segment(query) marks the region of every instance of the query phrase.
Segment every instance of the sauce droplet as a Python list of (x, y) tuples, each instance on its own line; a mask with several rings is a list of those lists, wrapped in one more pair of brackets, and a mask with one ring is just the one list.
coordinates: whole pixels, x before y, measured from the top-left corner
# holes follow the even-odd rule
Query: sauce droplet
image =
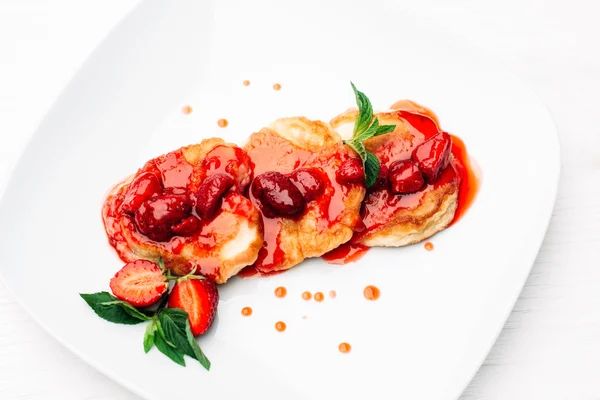
[(243, 83), (244, 86), (248, 86), (250, 85), (250, 81), (248, 80), (244, 80)]
[(324, 294), (321, 292), (316, 292), (314, 296), (315, 301), (320, 302), (322, 302), (324, 299)]
[(273, 89), (277, 91), (281, 89), (281, 84), (277, 83), (276, 82), (273, 86)]
[(241, 314), (244, 316), (251, 316), (253, 311), (251, 307), (244, 307), (243, 309), (242, 307)]
[(303, 320), (306, 320), (307, 318), (306, 314), (305, 316), (302, 317)]
[(181, 108), (183, 109), (181, 110), (183, 114), (188, 115), (193, 111), (192, 107), (188, 105), (185, 106)]
[(276, 321), (275, 327), (277, 331), (281, 332), (285, 331), (286, 327), (286, 324), (284, 322), (280, 321), (278, 321), (277, 323)]
[(287, 291), (285, 287), (277, 287), (274, 292), (276, 297), (281, 298), (285, 297), (287, 293)]
[(351, 349), (351, 345), (349, 343), (343, 342), (339, 344), (338, 348), (341, 353), (349, 353)]
[(312, 296), (311, 292), (307, 291), (306, 291), (302, 293), (302, 299), (306, 300), (310, 300), (312, 297)]
[(222, 128), (224, 128), (228, 126), (228, 121), (225, 119), (219, 119), (217, 122), (218, 126)]
[(430, 251), (431, 251), (435, 248), (434, 247), (433, 243), (429, 242), (426, 242), (424, 245), (425, 250)]
[(337, 295), (336, 291), (335, 290), (331, 290), (329, 293), (329, 296), (333, 299), (335, 299)]
[(378, 299), (380, 296), (380, 290), (376, 287), (372, 285), (368, 285), (370, 286), (366, 286), (363, 292), (364, 296), (367, 300), (373, 301)]

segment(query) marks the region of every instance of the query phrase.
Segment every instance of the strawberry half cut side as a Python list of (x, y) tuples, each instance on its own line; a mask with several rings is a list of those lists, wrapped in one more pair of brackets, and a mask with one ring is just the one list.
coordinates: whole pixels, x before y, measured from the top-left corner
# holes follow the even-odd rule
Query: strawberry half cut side
[(156, 303), (168, 289), (168, 285), (160, 267), (156, 263), (145, 260), (137, 260), (127, 264), (119, 271), (115, 275), (110, 281), (110, 286), (111, 290), (116, 297), (137, 307), (146, 307)]

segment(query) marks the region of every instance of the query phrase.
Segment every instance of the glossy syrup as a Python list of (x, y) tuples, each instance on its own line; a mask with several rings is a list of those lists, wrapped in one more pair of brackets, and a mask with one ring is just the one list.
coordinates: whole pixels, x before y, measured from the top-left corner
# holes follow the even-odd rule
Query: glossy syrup
[(456, 160), (455, 165), (460, 181), (457, 210), (456, 210), (454, 218), (451, 224), (452, 225), (459, 221), (465, 214), (474, 202), (480, 187), (480, 182), (478, 177), (467, 152), (465, 144), (459, 137), (452, 135), (452, 153)]
[(357, 261), (363, 257), (369, 249), (369, 247), (359, 244), (349, 243), (344, 244), (333, 250), (323, 255), (322, 258), (326, 261), (331, 264), (337, 264), (339, 265)]
[[(319, 197), (307, 203), (305, 214), (309, 210), (313, 211), (316, 216), (316, 226), (317, 234), (324, 231), (340, 221), (348, 212), (345, 206), (345, 200), (348, 193), (358, 183), (350, 184), (342, 184), (336, 181), (336, 172), (339, 166), (347, 159), (356, 156), (347, 147), (341, 144), (333, 149), (327, 149), (320, 153), (313, 152), (297, 147), (277, 134), (268, 132), (262, 132), (251, 137), (247, 148), (248, 154), (254, 165), (254, 176), (271, 171), (276, 171), (284, 174), (288, 174), (300, 168), (314, 168), (320, 170), (324, 179), (325, 189)], [(261, 213), (264, 230), (264, 242), (254, 266), (243, 271), (242, 276), (247, 277), (253, 277), (261, 275), (267, 275), (279, 270), (284, 270), (288, 268), (285, 251), (281, 247), (281, 239), (284, 235), (283, 228), (289, 219), (278, 217), (270, 218)], [(260, 203), (250, 191), (249, 197), (260, 211)], [(288, 242), (288, 246), (295, 244)]]
[[(165, 242), (155, 242), (139, 232), (132, 217), (121, 210), (121, 205), (129, 186), (125, 185), (107, 198), (102, 209), (102, 215), (110, 243), (124, 262), (130, 262), (132, 257), (130, 247), (134, 245), (140, 247), (150, 245), (157, 246), (175, 256), (181, 254), (184, 248), (198, 250), (198, 254), (207, 254), (202, 260), (198, 272), (213, 279), (220, 265), (218, 258), (209, 256), (216, 243), (220, 242), (230, 235), (230, 231), (236, 215), (247, 216), (251, 212), (252, 206), (251, 202), (237, 191), (231, 191), (223, 196), (221, 211), (228, 211), (219, 218), (220, 212), (211, 220), (202, 220), (196, 233), (187, 237), (176, 236)], [(193, 196), (201, 182), (206, 176), (218, 172), (226, 172), (236, 176), (241, 165), (250, 161), (240, 149), (234, 149), (224, 146), (216, 146), (198, 166), (189, 163), (181, 149), (163, 155), (149, 161), (139, 170), (138, 174), (149, 172), (160, 176), (163, 188), (186, 188)], [(191, 266), (182, 258), (167, 266), (179, 274), (185, 274), (191, 270)]]

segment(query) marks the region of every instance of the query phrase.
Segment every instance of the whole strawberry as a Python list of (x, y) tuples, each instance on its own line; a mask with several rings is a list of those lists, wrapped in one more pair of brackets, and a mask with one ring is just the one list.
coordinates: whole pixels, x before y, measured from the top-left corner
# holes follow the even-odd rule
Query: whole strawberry
[(219, 298), (217, 287), (212, 281), (194, 276), (181, 278), (177, 281), (169, 295), (168, 304), (169, 308), (179, 308), (187, 312), (192, 332), (195, 336), (205, 333), (210, 327), (215, 317)]

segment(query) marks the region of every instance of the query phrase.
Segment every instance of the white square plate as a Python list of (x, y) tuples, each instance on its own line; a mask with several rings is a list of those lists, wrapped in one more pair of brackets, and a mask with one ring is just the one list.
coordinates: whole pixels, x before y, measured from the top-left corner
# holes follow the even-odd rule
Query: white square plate
[[(214, 3), (182, 0), (174, 2), (148, 1), (141, 4), (108, 37), (81, 69), (38, 129), (14, 173), (0, 207), (0, 270), (12, 292), (50, 334), (99, 370), (148, 399), (190, 398), (194, 394), (209, 399), (253, 398), (268, 399), (374, 398), (419, 399), (456, 399), (490, 349), (524, 283), (543, 238), (555, 198), (559, 168), (559, 144), (550, 116), (538, 99), (496, 61), (431, 22), (383, 0), (364, 2), (355, 7), (346, 1), (260, 1), (224, 0)], [(371, 98), (376, 108), (384, 109), (400, 98), (410, 98), (437, 111), (444, 129), (461, 137), (483, 172), (482, 186), (474, 205), (459, 223), (434, 237), (435, 251), (426, 253), (421, 244), (399, 249), (374, 249), (357, 263), (337, 267), (314, 259), (286, 273), (269, 278), (249, 280), (235, 279), (220, 288), (222, 298), (215, 327), (198, 341), (214, 365), (209, 373), (190, 360), (184, 369), (154, 350), (146, 356), (142, 349), (143, 326), (118, 326), (99, 319), (79, 297), (77, 293), (107, 290), (109, 278), (123, 265), (107, 243), (99, 210), (109, 187), (137, 169), (146, 159), (207, 137), (218, 136), (238, 143), (277, 117), (299, 115), (326, 120), (354, 104), (350, 79)], [(339, 295), (322, 303), (301, 301), (303, 290), (327, 292), (333, 289)], [(361, 291), (367, 284), (377, 284), (382, 294), (378, 302), (365, 302)], [(288, 296), (279, 300), (272, 294), (275, 286), (287, 286)], [(352, 352), (343, 355), (336, 349), (342, 340), (352, 344)], [(252, 306), (255, 314), (244, 319), (239, 312), (243, 306)], [(288, 323), (284, 334), (273, 329), (277, 319)], [(218, 118), (227, 118), (230, 124), (225, 130), (217, 127)], [(191, 115), (181, 113), (182, 105), (193, 106)], [(271, 88), (276, 82), (283, 86), (278, 92)]]

